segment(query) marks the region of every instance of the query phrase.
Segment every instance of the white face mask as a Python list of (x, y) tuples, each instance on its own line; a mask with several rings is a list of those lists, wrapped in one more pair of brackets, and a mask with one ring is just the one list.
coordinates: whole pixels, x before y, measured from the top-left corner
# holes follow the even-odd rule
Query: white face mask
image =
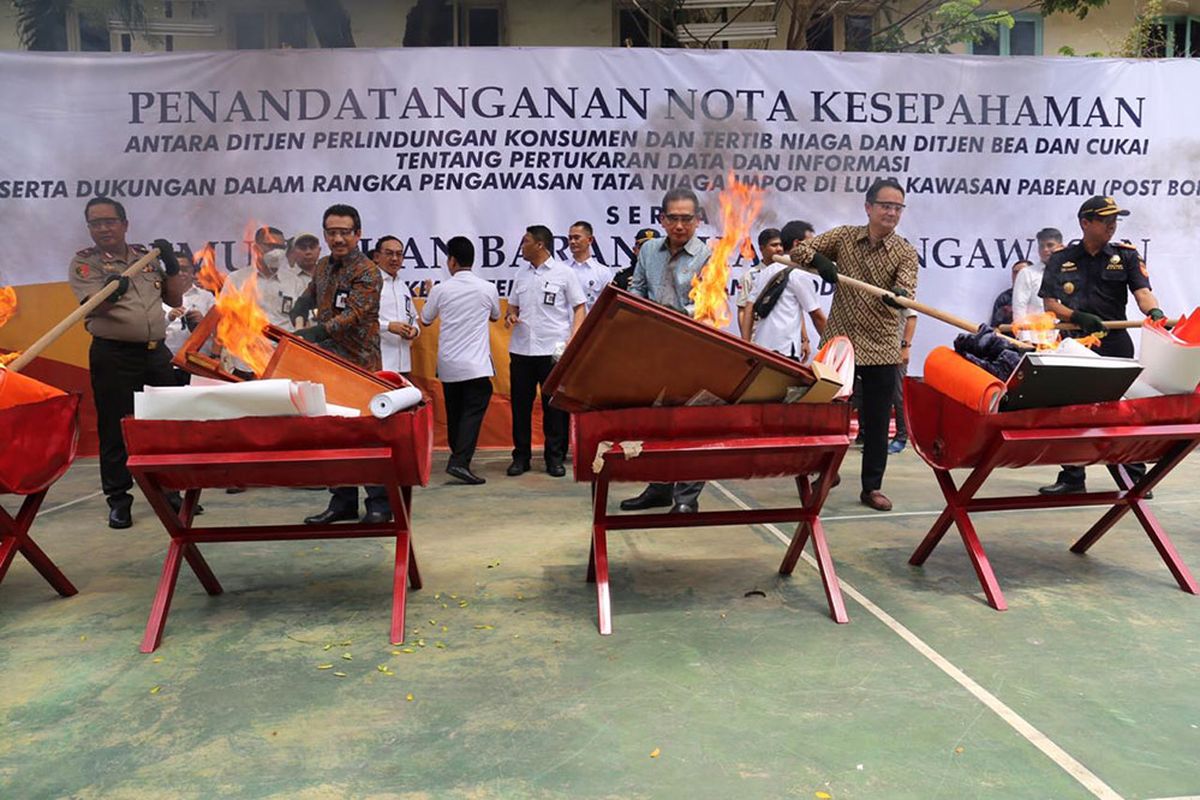
[(289, 266), (286, 251), (282, 249), (276, 249), (268, 252), (263, 256), (263, 261), (267, 268), (274, 271), (278, 271)]

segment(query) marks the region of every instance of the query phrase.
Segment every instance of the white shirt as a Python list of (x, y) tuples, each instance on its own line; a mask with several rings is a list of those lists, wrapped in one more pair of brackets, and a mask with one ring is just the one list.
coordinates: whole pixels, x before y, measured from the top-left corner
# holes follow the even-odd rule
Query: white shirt
[(576, 277), (585, 296), (585, 310), (590, 311), (605, 286), (611, 282), (615, 274), (614, 270), (600, 263), (595, 258), (590, 258), (583, 262), (572, 259), (569, 264)]
[[(267, 315), (268, 319), (271, 324), (289, 331), (293, 330), (290, 311), (295, 301), (308, 285), (303, 285), (292, 270), (280, 269), (269, 275), (263, 273), (252, 267), (245, 267), (228, 274), (228, 278), (237, 289), (243, 288), (251, 276), (256, 274), (256, 292), (259, 305)], [(222, 292), (229, 290), (223, 287)]]
[[(186, 312), (194, 310), (199, 312), (202, 317), (211, 310), (215, 302), (212, 294), (198, 286), (194, 285), (182, 294), (181, 308)], [(167, 322), (165, 338), (165, 343), (172, 354), (178, 353), (192, 333), (187, 327), (183, 315), (177, 319)], [(173, 308), (164, 303), (163, 307), (164, 313), (169, 316)]]
[(1014, 282), (1012, 300), (1012, 310), (1014, 323), (1030, 315), (1043, 313), (1044, 307), (1042, 298), (1038, 296), (1045, 270), (1044, 264), (1038, 263), (1027, 266), (1018, 273)]
[[(800, 356), (796, 344), (803, 315), (820, 308), (811, 282), (802, 270), (793, 269), (788, 276), (787, 286), (766, 318), (755, 321), (752, 337), (754, 343), (787, 356)], [(753, 304), (774, 276), (787, 267), (782, 264), (772, 264), (762, 268), (754, 277), (748, 301)]]
[(499, 319), (501, 313), (498, 293), (495, 285), (474, 275), (469, 269), (458, 270), (450, 279), (433, 286), (419, 315), (425, 324), (430, 324), (440, 316), (441, 322), (438, 337), (438, 356), (437, 375), (444, 382), (457, 382), (495, 375), (491, 358), (489, 322)]
[(509, 304), (519, 307), (519, 320), (512, 330), (509, 349), (512, 354), (531, 356), (553, 355), (557, 344), (564, 342), (570, 337), (575, 307), (585, 303), (584, 293), (572, 269), (562, 262), (549, 259), (537, 268), (529, 264), (521, 270), (516, 278)]
[(380, 268), (381, 286), (379, 311), (380, 345), (383, 370), (401, 373), (411, 372), (411, 341), (387, 330), (389, 322), (393, 321), (415, 326), (418, 322), (411, 292), (408, 286), (399, 276), (392, 276)]

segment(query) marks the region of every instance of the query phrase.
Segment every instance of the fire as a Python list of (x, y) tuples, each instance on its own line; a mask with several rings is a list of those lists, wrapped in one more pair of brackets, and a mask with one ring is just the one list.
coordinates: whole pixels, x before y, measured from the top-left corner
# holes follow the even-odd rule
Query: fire
[(762, 208), (762, 189), (739, 182), (730, 172), (728, 186), (719, 195), (722, 229), (722, 237), (712, 244), (712, 254), (699, 274), (693, 277), (689, 297), (694, 303), (693, 318), (717, 328), (725, 327), (729, 320), (727, 289), (730, 271), (729, 261), (738, 252), (752, 260), (754, 252), (750, 239), (752, 227)]
[(17, 299), (15, 290), (11, 287), (0, 287), (0, 326), (3, 326), (15, 314), (17, 307)]
[(224, 348), (247, 364), (256, 375), (261, 375), (265, 370), (274, 352), (273, 346), (263, 335), (262, 331), (269, 323), (269, 319), (257, 302), (257, 270), (253, 271), (240, 289), (217, 267), (214, 248), (210, 242), (197, 255), (197, 282), (204, 288), (213, 292), (215, 299), (215, 310), (219, 315), (215, 339)]
[(1091, 334), (1083, 337), (1076, 338), (1076, 342), (1088, 348), (1094, 348), (1099, 346), (1102, 342), (1105, 332)]
[(1031, 333), (1029, 340), (1035, 344), (1038, 350), (1052, 349), (1056, 347), (1059, 336), (1056, 328), (1058, 320), (1055, 314), (1047, 311), (1029, 315), (1014, 321), (1012, 326), (1013, 334), (1019, 338), (1021, 333), (1027, 331)]

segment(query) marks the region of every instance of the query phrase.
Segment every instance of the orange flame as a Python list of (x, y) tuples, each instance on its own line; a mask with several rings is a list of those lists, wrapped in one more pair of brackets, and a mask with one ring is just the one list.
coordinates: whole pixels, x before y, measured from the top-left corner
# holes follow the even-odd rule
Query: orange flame
[(0, 287), (0, 326), (6, 324), (11, 317), (15, 314), (17, 307), (17, 298), (15, 289), (11, 287)]
[(1013, 334), (1020, 338), (1020, 334), (1027, 331), (1031, 333), (1030, 339), (1036, 346), (1038, 350), (1052, 349), (1056, 346), (1059, 336), (1056, 328), (1058, 321), (1057, 316), (1051, 312), (1047, 311), (1028, 315), (1014, 321), (1012, 326)]
[(210, 242), (197, 254), (196, 261), (199, 265), (196, 280), (202, 287), (214, 293), (216, 311), (219, 315), (216, 333), (217, 342), (248, 365), (256, 375), (262, 375), (275, 351), (263, 334), (263, 330), (269, 323), (269, 319), (257, 302), (257, 271), (253, 269), (242, 288), (237, 287), (217, 265), (213, 246)]
[(700, 273), (693, 277), (689, 297), (694, 303), (693, 318), (717, 328), (725, 327), (729, 320), (727, 288), (729, 280), (731, 258), (738, 252), (751, 259), (755, 256), (750, 237), (753, 225), (762, 208), (763, 189), (739, 182), (731, 171), (727, 188), (720, 192), (719, 199), (723, 234), (712, 246), (712, 254)]
[(1094, 348), (1099, 346), (1102, 342), (1105, 332), (1095, 333), (1075, 339), (1077, 343), (1089, 348)]

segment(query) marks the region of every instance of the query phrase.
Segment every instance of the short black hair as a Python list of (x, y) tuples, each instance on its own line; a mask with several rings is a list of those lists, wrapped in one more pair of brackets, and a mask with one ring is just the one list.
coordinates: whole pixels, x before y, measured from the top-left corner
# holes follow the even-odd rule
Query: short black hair
[(465, 268), (469, 268), (473, 266), (475, 255), (475, 249), (473, 244), (470, 239), (464, 236), (454, 236), (447, 243), (446, 248), (448, 256), (454, 259), (459, 266)]
[(554, 239), (553, 234), (547, 226), (541, 225), (532, 225), (526, 228), (526, 232), (536, 241), (540, 243), (545, 247), (547, 251), (553, 253), (554, 243)]
[(789, 250), (794, 246), (796, 242), (806, 240), (808, 232), (815, 232), (815, 227), (809, 222), (802, 220), (793, 220), (786, 223), (780, 231), (780, 237), (785, 248)]
[(780, 230), (775, 228), (766, 228), (760, 232), (757, 239), (760, 249), (766, 246), (772, 239), (783, 239)]
[(1039, 244), (1050, 241), (1056, 242), (1061, 244), (1063, 241), (1063, 235), (1059, 229), (1051, 227), (1047, 227), (1042, 229), (1036, 234), (1036, 238)]
[(401, 244), (402, 250), (404, 246), (402, 241), (397, 237), (393, 235), (385, 235), (376, 240), (373, 252), (378, 252), (384, 243), (390, 241), (394, 241)]
[(588, 236), (594, 236), (593, 226), (588, 221), (578, 220), (570, 226), (571, 228), (578, 227), (583, 228), (586, 232)]
[(876, 202), (879, 192), (886, 188), (891, 188), (899, 191), (903, 197), (905, 193), (903, 188), (899, 182), (892, 178), (881, 178), (872, 183), (866, 194), (866, 202), (871, 203)]
[(280, 229), (276, 227), (264, 226), (260, 226), (255, 232), (255, 244), (262, 245), (268, 242), (269, 236), (275, 239), (269, 243), (281, 246), (286, 246), (286, 239)]
[(676, 187), (667, 191), (663, 197), (661, 209), (664, 215), (670, 202), (684, 200), (691, 200), (697, 213), (700, 211), (700, 203), (698, 197), (692, 189), (685, 187)]
[(88, 213), (92, 207), (105, 204), (113, 206), (121, 223), (127, 223), (127, 218), (125, 208), (121, 203), (105, 196), (97, 196), (88, 201), (85, 207), (85, 222), (88, 218)]
[(1012, 266), (1013, 269), (1023, 266), (1031, 266), (1033, 262), (1027, 259), (1023, 259), (1015, 262)]
[(355, 232), (361, 232), (361, 218), (357, 209), (352, 206), (345, 204), (334, 204), (327, 208), (324, 213), (322, 219), (322, 226), (325, 227), (325, 221), (331, 216), (344, 216), (352, 218)]

